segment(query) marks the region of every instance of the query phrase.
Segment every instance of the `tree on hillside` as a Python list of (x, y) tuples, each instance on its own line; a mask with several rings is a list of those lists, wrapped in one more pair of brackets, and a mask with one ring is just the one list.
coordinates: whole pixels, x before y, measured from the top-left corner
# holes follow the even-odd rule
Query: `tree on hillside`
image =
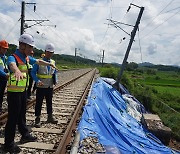
[(132, 71), (138, 68), (138, 64), (134, 62), (131, 62), (127, 64), (126, 68), (128, 71)]

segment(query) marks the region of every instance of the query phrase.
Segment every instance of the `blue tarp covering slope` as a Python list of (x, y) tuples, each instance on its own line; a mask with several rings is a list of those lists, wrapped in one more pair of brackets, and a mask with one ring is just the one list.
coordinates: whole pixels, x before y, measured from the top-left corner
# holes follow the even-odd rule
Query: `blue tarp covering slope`
[(88, 98), (88, 104), (84, 107), (84, 111), (80, 122), (78, 128), (78, 130), (80, 133), (81, 140), (89, 136), (93, 136), (97, 137), (99, 141), (105, 148), (107, 153), (121, 153), (125, 154), (132, 153), (138, 153), (166, 154), (175, 153), (169, 148), (165, 146), (154, 136), (150, 133), (135, 119), (126, 112), (126, 104), (123, 99), (120, 93), (118, 92), (110, 85), (105, 82), (100, 78), (95, 84), (94, 84), (90, 95)]

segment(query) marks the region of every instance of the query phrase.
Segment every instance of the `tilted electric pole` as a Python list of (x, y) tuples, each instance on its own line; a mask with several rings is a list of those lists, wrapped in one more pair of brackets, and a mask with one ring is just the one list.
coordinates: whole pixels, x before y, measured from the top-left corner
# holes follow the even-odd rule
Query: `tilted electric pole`
[(106, 50), (102, 50), (103, 54), (102, 52), (102, 66), (103, 68), (104, 60), (104, 51)]
[(144, 9), (144, 7), (140, 7), (136, 5), (132, 4), (130, 4), (140, 8), (140, 11), (135, 25), (131, 33), (131, 36), (129, 44), (127, 48), (127, 51), (126, 51), (124, 59), (119, 73), (116, 81), (114, 85), (112, 86), (115, 88), (118, 90), (119, 90), (119, 83), (121, 79), (123, 72), (126, 66), (127, 60), (132, 44), (134, 40), (134, 38), (136, 34), (136, 32), (138, 28), (138, 26), (140, 22)]

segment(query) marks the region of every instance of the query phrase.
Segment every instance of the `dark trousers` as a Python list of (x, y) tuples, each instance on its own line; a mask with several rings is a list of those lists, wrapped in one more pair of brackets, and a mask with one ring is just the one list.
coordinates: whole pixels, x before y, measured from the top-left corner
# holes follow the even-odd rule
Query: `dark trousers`
[(32, 85), (33, 83), (33, 79), (31, 75), (29, 75), (29, 85), (27, 91), (27, 98), (30, 98), (31, 94)]
[(46, 101), (46, 105), (47, 113), (48, 115), (52, 115), (52, 102), (53, 92), (53, 88), (37, 88), (36, 95), (36, 99), (35, 112), (35, 116), (40, 116), (41, 114), (41, 110), (44, 97), (45, 97)]
[(36, 82), (34, 82), (33, 89), (32, 91), (35, 92), (36, 88), (37, 90)]
[(26, 117), (26, 91), (24, 92), (9, 92), (7, 93), (8, 111), (8, 119), (5, 128), (5, 146), (12, 146), (14, 144), (14, 140), (16, 129), (16, 125), (18, 125), (18, 129), (20, 133), (22, 136), (26, 136), (29, 133), (26, 124), (25, 115)]
[(2, 109), (2, 105), (4, 93), (6, 87), (7, 81), (5, 80), (1, 80), (0, 83), (0, 113)]

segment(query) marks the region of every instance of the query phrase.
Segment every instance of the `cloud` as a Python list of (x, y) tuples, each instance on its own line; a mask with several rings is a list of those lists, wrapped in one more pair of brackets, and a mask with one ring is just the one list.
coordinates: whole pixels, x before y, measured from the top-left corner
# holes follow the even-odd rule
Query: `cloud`
[[(99, 59), (98, 56), (102, 54), (102, 50), (105, 50), (105, 62), (115, 62), (122, 63), (130, 38), (131, 37), (121, 30), (112, 26), (107, 20), (108, 18), (125, 23), (133, 25), (135, 24), (140, 9), (132, 5), (129, 12), (126, 12), (132, 0), (121, 1), (109, 0), (87, 0), (89, 1), (79, 0), (74, 1), (66, 0), (53, 0), (49, 1), (39, 0), (33, 0), (37, 3), (36, 12), (33, 11), (33, 6), (29, 5), (26, 5), (25, 10), (25, 19), (42, 19), (40, 20), (47, 19), (51, 21), (47, 22), (44, 22), (40, 25), (33, 26), (30, 28), (26, 29), (26, 32), (32, 34), (35, 38), (37, 48), (44, 49), (45, 45), (50, 42), (54, 43), (56, 47), (56, 53), (74, 55), (75, 48), (81, 49), (77, 51), (83, 56), (97, 60)], [(161, 0), (158, 1), (154, 0), (148, 0), (144, 1), (140, 0), (136, 0), (134, 3), (145, 8), (139, 28), (141, 32), (137, 32), (129, 56), (128, 61), (141, 62), (140, 46), (143, 58), (143, 61), (147, 61), (155, 64), (160, 63), (171, 65), (176, 64), (180, 65), (179, 58), (179, 44), (180, 36), (179, 38), (180, 31), (179, 27), (180, 23), (180, 18), (179, 13), (175, 14), (178, 10), (177, 8), (178, 4), (178, 0), (175, 0), (171, 3)], [(0, 39), (7, 39), (8, 42), (18, 44), (18, 40), (20, 32), (20, 22), (21, 0), (1, 0), (0, 15), (0, 24), (2, 28), (0, 30)], [(131, 27), (120, 24), (119, 26), (130, 34), (131, 34), (133, 27)], [(35, 24), (35, 22), (26, 22), (29, 26)], [(56, 24), (56, 28), (52, 27)], [(122, 41), (125, 36), (127, 38)]]
[(147, 49), (148, 54), (151, 55), (156, 53), (157, 51), (157, 44), (150, 44)]

